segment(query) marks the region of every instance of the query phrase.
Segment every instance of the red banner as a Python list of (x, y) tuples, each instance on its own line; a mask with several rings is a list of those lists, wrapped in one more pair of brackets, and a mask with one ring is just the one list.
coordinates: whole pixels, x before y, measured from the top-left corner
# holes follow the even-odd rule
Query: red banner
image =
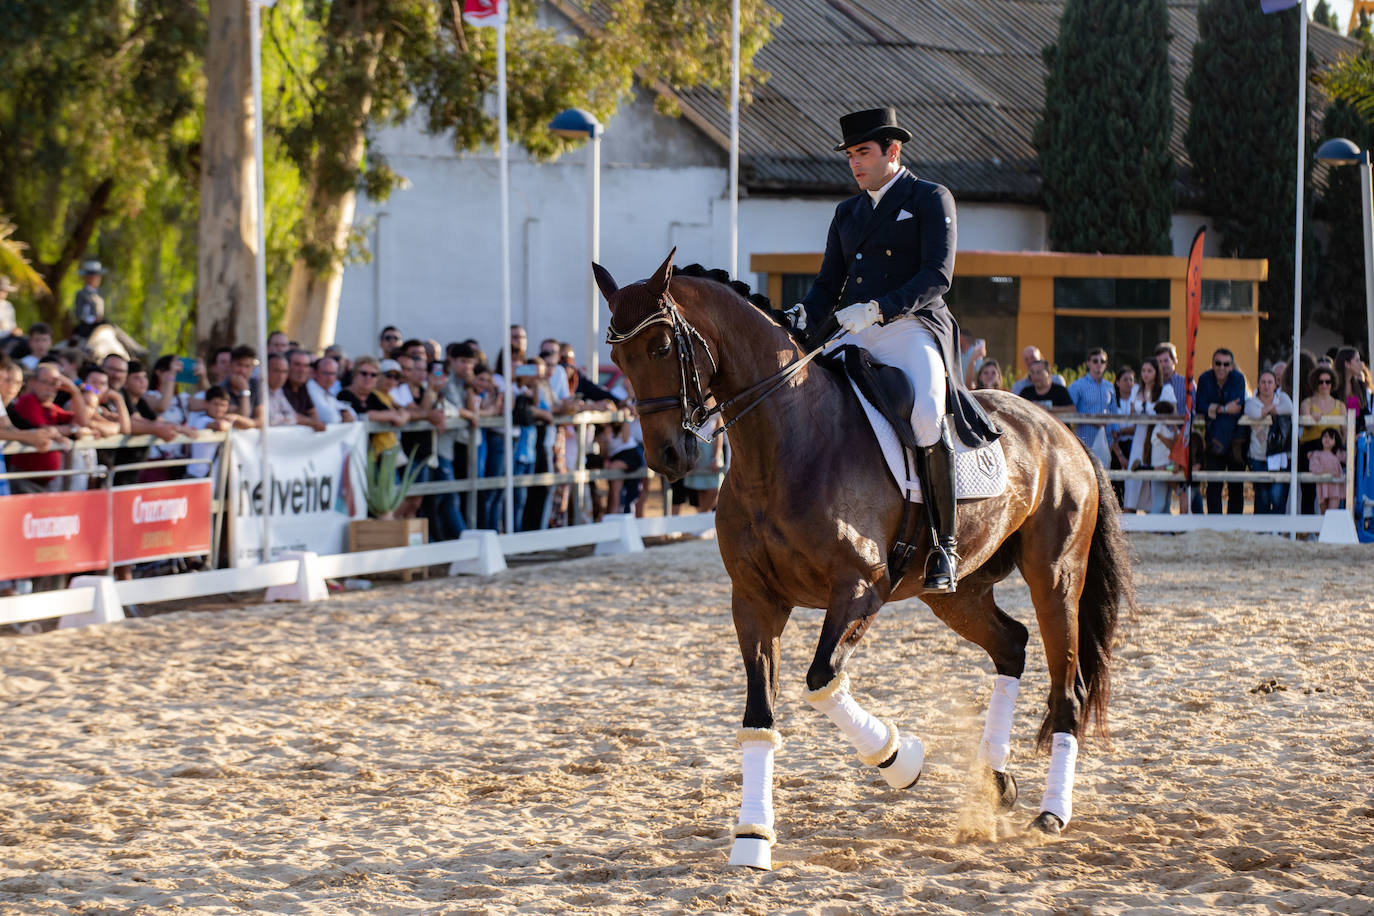
[(463, 7), (463, 19), (470, 24), (481, 27), (494, 27), (505, 22), (507, 18), (507, 0), (464, 0)]
[(211, 481), (206, 480), (182, 481), (115, 488), (113, 498), (114, 538), (114, 564), (121, 565), (171, 557), (209, 554), (211, 547), (212, 514)]
[(1185, 404), (1180, 406), (1184, 415), (1187, 419), (1171, 452), (1171, 456), (1176, 466), (1184, 468), (1186, 480), (1191, 483), (1192, 466), (1189, 457), (1188, 444), (1194, 407), (1195, 387), (1195, 362), (1196, 340), (1200, 319), (1202, 292), (1201, 272), (1205, 234), (1205, 227), (1200, 227), (1194, 237), (1187, 262), (1185, 288), (1186, 301), (1185, 358)]
[(104, 491), (94, 490), (7, 496), (0, 498), (0, 531), (6, 532), (5, 549), (0, 552), (0, 579), (28, 578), (106, 568), (109, 561), (109, 536), (108, 494)]

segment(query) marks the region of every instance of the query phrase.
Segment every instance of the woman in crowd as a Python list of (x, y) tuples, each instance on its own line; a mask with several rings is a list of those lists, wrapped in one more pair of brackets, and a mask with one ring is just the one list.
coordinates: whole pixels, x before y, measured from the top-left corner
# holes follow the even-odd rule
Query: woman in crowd
[[(1129, 468), (1129, 457), (1134, 440), (1135, 424), (1114, 424), (1106, 427), (1110, 440), (1111, 458), (1110, 469), (1121, 470)], [(1122, 366), (1117, 370), (1114, 385), (1114, 403), (1108, 407), (1110, 413), (1128, 416), (1131, 412), (1131, 400), (1135, 385), (1135, 371), (1129, 366)], [(1119, 503), (1124, 506), (1124, 481), (1118, 481), (1113, 484)]]
[(1374, 387), (1371, 383), (1369, 367), (1363, 364), (1357, 347), (1346, 346), (1339, 349), (1334, 359), (1336, 378), (1335, 388), (1332, 394), (1346, 405), (1347, 409), (1356, 411), (1356, 432), (1364, 429), (1369, 418), (1374, 411)]
[[(1318, 423), (1343, 420), (1346, 412), (1345, 404), (1333, 395), (1337, 377), (1334, 369), (1328, 367), (1319, 361), (1311, 374), (1309, 388), (1313, 393), (1300, 402), (1299, 415)], [(1299, 468), (1308, 467), (1310, 453), (1321, 448), (1322, 425), (1305, 426), (1300, 437), (1299, 454)], [(1311, 514), (1316, 511), (1316, 489), (1314, 484), (1303, 484), (1302, 489), (1302, 513)]]
[[(390, 424), (398, 428), (405, 425), (408, 418), (405, 411), (394, 406), (386, 396), (379, 394), (377, 387), (381, 374), (379, 361), (369, 355), (363, 355), (354, 360), (352, 376), (349, 386), (340, 391), (338, 399), (349, 407), (360, 420)], [(398, 445), (399, 440), (396, 432), (373, 433), (370, 442), (370, 455), (374, 460), (383, 452)]]
[(978, 369), (973, 388), (974, 390), (985, 389), (1004, 389), (1000, 365), (995, 358), (986, 358)]
[[(1132, 388), (1128, 403), (1128, 414), (1137, 417), (1155, 415), (1155, 404), (1161, 399), (1164, 389), (1155, 357), (1148, 357), (1142, 363), (1139, 373), (1139, 382)], [(1137, 422), (1131, 435), (1132, 443), (1128, 458), (1128, 469), (1135, 470), (1149, 463), (1148, 450), (1151, 433), (1151, 424)], [(1150, 481), (1127, 480), (1124, 487), (1123, 506), (1128, 511), (1148, 511), (1152, 498)]]
[[(1273, 372), (1266, 370), (1259, 375), (1255, 394), (1248, 398), (1244, 406), (1244, 414), (1254, 422), (1270, 418), (1271, 426), (1252, 429), (1248, 454), (1249, 469), (1253, 471), (1276, 471), (1286, 469), (1291, 444), (1293, 405), (1290, 397), (1278, 388), (1277, 378)], [(1279, 514), (1286, 510), (1289, 486), (1286, 482), (1255, 482), (1254, 487), (1254, 514)], [(1276, 418), (1288, 418), (1287, 422), (1281, 422)]]

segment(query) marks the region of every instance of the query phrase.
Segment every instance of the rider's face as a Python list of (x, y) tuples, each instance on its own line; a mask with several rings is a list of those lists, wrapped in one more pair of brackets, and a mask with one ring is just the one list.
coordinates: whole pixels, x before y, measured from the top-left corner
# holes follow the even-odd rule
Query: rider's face
[(867, 141), (846, 148), (845, 152), (851, 171), (860, 189), (875, 191), (883, 187), (899, 167), (901, 143), (897, 141), (891, 141), (885, 153), (877, 141)]

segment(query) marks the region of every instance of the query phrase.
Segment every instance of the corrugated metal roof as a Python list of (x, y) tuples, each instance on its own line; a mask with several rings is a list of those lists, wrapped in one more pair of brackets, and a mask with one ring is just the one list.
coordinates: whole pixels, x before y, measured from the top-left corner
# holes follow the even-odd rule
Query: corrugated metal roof
[[(1038, 201), (1039, 173), (1031, 137), (1043, 104), (1045, 70), (1041, 50), (1056, 39), (1064, 0), (768, 0), (783, 16), (772, 40), (757, 54), (756, 65), (771, 75), (741, 112), (741, 183), (751, 193), (836, 193), (853, 189), (847, 166), (831, 148), (838, 138), (838, 118), (847, 111), (891, 103), (914, 136), (906, 157), (923, 176), (943, 183), (962, 199)], [(1183, 89), (1197, 35), (1197, 0), (1172, 0), (1169, 4), (1174, 117), (1173, 152), (1185, 175), (1188, 159), (1183, 140), (1189, 108)], [(692, 119), (728, 137), (728, 101), (713, 92), (690, 88), (676, 93)], [(1315, 25), (1309, 31), (1310, 52), (1320, 66), (1356, 49), (1358, 43)], [(590, 11), (593, 18), (604, 17), (607, 8), (596, 2)]]

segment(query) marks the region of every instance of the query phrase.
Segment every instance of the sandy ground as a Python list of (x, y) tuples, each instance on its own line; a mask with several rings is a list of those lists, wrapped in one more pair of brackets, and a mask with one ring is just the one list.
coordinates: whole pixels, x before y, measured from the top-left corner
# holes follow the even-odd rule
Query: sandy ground
[[(1012, 736), (1023, 800), (1012, 814), (996, 818), (971, 799), (969, 765), (991, 681), (988, 660), (913, 602), (886, 607), (850, 668), (859, 699), (927, 739), (927, 769), (916, 788), (900, 793), (859, 763), (836, 729), (800, 699), (821, 612), (797, 611), (786, 635), (776, 791), (779, 840), (772, 873), (736, 872), (725, 867), (739, 784), (736, 733), (744, 684), (727, 608), (729, 588), (713, 542), (693, 542), (623, 558), (592, 558), (514, 569), (497, 578), (439, 580), (345, 595), (321, 604), (173, 613), (112, 626), (0, 640), (5, 741), (0, 756), (0, 908), (4, 913), (859, 913), (1374, 912), (1374, 553), (1259, 535), (1135, 536), (1144, 615), (1120, 649), (1110, 750), (1093, 741), (1082, 749), (1073, 825), (1058, 840), (1041, 842), (1025, 831), (1042, 791), (1046, 759), (1029, 751), (1048, 685), (1036, 637)], [(1033, 627), (1025, 586), (1013, 578), (998, 593), (1008, 611)]]

